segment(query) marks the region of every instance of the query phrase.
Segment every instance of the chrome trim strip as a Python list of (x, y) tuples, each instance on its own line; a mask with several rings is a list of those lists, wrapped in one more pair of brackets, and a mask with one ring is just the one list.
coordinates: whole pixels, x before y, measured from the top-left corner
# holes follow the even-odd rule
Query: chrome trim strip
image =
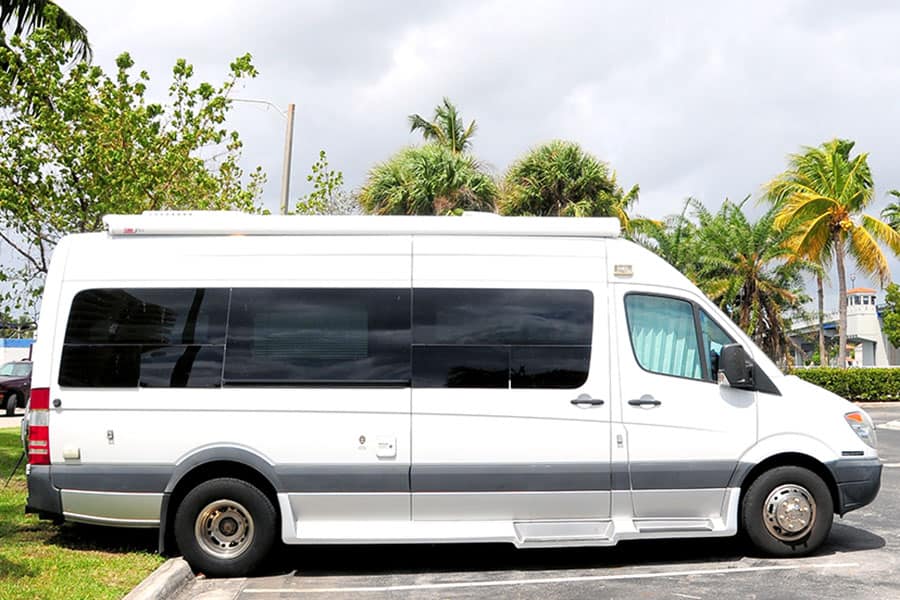
[(159, 525), (160, 512), (163, 494), (141, 493), (125, 493), (67, 490), (60, 490), (63, 516), (71, 520), (93, 523), (138, 527), (154, 527)]
[(159, 520), (116, 519), (88, 515), (84, 515), (67, 512), (62, 512), (67, 521), (87, 524), (111, 526), (129, 528), (154, 528), (159, 527)]

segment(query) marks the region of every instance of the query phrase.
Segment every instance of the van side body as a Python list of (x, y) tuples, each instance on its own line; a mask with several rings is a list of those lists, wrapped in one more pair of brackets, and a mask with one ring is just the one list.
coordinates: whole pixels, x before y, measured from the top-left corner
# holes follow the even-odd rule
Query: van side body
[[(49, 518), (122, 527), (159, 527), (161, 552), (178, 545), (194, 566), (213, 574), (241, 574), (253, 568), (275, 534), (287, 544), (451, 542), (508, 542), (520, 547), (611, 545), (623, 539), (730, 536), (747, 527), (756, 543), (773, 554), (809, 553), (827, 536), (832, 516), (871, 503), (878, 491), (881, 467), (866, 415), (844, 400), (782, 372), (686, 277), (651, 252), (616, 236), (615, 220), (487, 217), (264, 217), (195, 214), (109, 218), (109, 233), (72, 235), (59, 242), (48, 274), (34, 353), (33, 389), (47, 402), (28, 417), (49, 432), (46, 459), (30, 460), (28, 510)], [(748, 382), (727, 382), (717, 363), (723, 352), (746, 361)]]

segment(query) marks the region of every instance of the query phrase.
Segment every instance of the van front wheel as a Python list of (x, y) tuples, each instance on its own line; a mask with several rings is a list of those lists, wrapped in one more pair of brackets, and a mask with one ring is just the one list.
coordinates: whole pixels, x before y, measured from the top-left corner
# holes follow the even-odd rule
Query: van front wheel
[(174, 526), (176, 542), (183, 555), (193, 569), (209, 576), (224, 577), (244, 576), (254, 570), (268, 554), (274, 542), (277, 518), (272, 502), (259, 489), (244, 481), (231, 478), (219, 478), (207, 481), (197, 486), (187, 494), (177, 509)]
[(807, 469), (795, 466), (783, 466), (769, 470), (758, 477), (747, 490), (742, 505), (742, 519), (744, 530), (756, 548), (767, 554), (780, 557), (799, 556), (814, 552), (827, 538), (833, 522), (833, 500), (827, 485), (818, 475)]

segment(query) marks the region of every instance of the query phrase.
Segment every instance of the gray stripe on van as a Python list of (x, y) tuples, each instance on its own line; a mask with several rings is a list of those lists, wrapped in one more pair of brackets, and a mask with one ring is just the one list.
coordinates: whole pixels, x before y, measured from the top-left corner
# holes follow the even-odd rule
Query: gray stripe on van
[(543, 464), (459, 464), (445, 465), (439, 464), (413, 465), (410, 477), (412, 492), (498, 492), (521, 491), (583, 491), (594, 490), (605, 491), (610, 489), (611, 472), (608, 464), (584, 463), (547, 463)]
[[(477, 464), (430, 464), (413, 466), (385, 464), (365, 465), (326, 464), (314, 465), (282, 465), (274, 467), (278, 491), (292, 493), (386, 493), (558, 491), (589, 491), (726, 488), (738, 464), (730, 461), (691, 461), (687, 462), (650, 462), (628, 465), (624, 463), (606, 464), (587, 463)], [(164, 491), (176, 468), (172, 465), (63, 465), (51, 466), (51, 480), (55, 488), (88, 491), (131, 492), (159, 493)]]
[(364, 493), (391, 492), (409, 492), (409, 469), (407, 465), (386, 464), (364, 465), (327, 464), (323, 465), (284, 465), (275, 467), (275, 472), (280, 482), (281, 492), (316, 492), (320, 493), (333, 492)]
[(649, 462), (632, 464), (630, 468), (626, 463), (605, 464), (583, 463), (505, 464), (414, 465), (411, 470), (411, 492), (481, 492), (526, 491), (582, 491), (684, 489), (726, 488), (737, 463), (730, 461), (692, 461), (688, 462)]
[(50, 466), (51, 482), (56, 488), (83, 491), (133, 492), (159, 493), (163, 492), (174, 471), (174, 465), (153, 465), (85, 464), (62, 464)]
[(687, 461), (685, 462), (653, 462), (631, 463), (630, 469), (632, 488), (636, 490), (726, 488), (737, 466), (737, 461)]

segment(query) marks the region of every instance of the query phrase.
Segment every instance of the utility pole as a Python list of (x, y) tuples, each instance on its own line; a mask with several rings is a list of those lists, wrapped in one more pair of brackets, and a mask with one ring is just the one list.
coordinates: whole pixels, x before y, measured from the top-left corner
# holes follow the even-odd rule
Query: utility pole
[(288, 105), (286, 117), (287, 121), (286, 129), (284, 153), (282, 182), (281, 197), (281, 214), (286, 215), (288, 211), (291, 162), (293, 135), (293, 126), (294, 120), (295, 104), (291, 103)]
[(294, 103), (288, 104), (287, 112), (282, 111), (278, 106), (269, 101), (260, 99), (232, 98), (231, 101), (249, 103), (262, 104), (274, 109), (280, 113), (287, 121), (286, 128), (281, 191), (280, 204), (280, 214), (286, 215), (288, 211), (293, 135), (293, 130), (295, 107)]

